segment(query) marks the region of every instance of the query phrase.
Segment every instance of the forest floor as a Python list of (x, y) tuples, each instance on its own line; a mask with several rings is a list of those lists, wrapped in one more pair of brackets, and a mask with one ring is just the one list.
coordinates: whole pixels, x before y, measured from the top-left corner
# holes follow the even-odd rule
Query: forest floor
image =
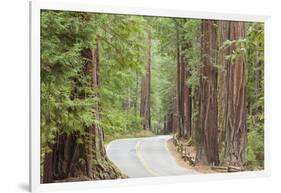
[[(168, 149), (178, 165), (184, 168), (191, 169), (192, 169), (200, 173), (217, 173), (217, 172), (211, 169), (210, 166), (198, 165), (194, 166), (190, 166), (187, 161), (186, 163), (181, 156), (182, 155), (178, 152), (177, 151), (175, 145), (173, 144), (173, 140), (172, 138), (167, 141), (167, 145)], [(195, 150), (194, 147), (190, 146), (189, 148), (188, 146), (188, 150), (192, 156), (197, 154)]]

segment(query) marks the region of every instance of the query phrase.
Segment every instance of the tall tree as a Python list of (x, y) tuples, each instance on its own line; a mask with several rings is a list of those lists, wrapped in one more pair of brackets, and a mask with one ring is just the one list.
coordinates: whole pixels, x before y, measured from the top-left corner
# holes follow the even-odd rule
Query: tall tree
[[(52, 150), (45, 156), (44, 173), (43, 182), (46, 183), (68, 179), (84, 176), (81, 180), (90, 180), (99, 178), (99, 172), (103, 172), (108, 171), (108, 178), (111, 178), (110, 175), (114, 175), (115, 170), (114, 167), (100, 165), (101, 159), (108, 162), (103, 144), (103, 130), (97, 124), (93, 124), (87, 127), (86, 126), (82, 137), (77, 133), (68, 134), (64, 133), (57, 136), (56, 143), (52, 145)], [(90, 87), (98, 90), (99, 82), (98, 74), (99, 62), (99, 53), (98, 46), (94, 49), (85, 49), (82, 53), (83, 58), (85, 58), (84, 75), (90, 77)], [(95, 95), (96, 101), (93, 105), (93, 115), (95, 120), (99, 120), (99, 111), (98, 94)], [(82, 93), (74, 93), (84, 98), (86, 96)]]
[(233, 42), (228, 49), (229, 55), (226, 67), (226, 78), (225, 82), (226, 86), (225, 88), (227, 105), (225, 111), (225, 150), (224, 163), (230, 165), (234, 165), (241, 166), (245, 163), (246, 159), (246, 133), (247, 135), (246, 122), (247, 113), (246, 106), (246, 70), (245, 49), (244, 45), (239, 41), (245, 38), (245, 22), (241, 22), (231, 21), (229, 24), (229, 40)]
[(218, 113), (218, 133), (219, 131), (218, 139), (220, 151), (224, 151), (225, 145), (225, 112), (227, 104), (226, 95), (226, 88), (225, 90), (226, 84), (226, 70), (227, 60), (225, 59), (229, 53), (229, 48), (224, 48), (224, 44), (229, 40), (229, 21), (218, 21), (218, 30), (217, 32), (218, 36), (217, 41), (219, 49), (218, 52), (217, 66), (218, 70), (217, 83), (217, 91)]
[[(191, 89), (188, 82), (189, 78), (190, 75), (188, 62), (184, 52), (182, 53), (181, 56), (181, 69), (181, 90), (182, 88), (181, 95), (182, 100), (181, 98), (182, 118), (182, 136), (186, 138), (187, 140), (190, 136), (191, 138), (191, 103), (192, 105), (191, 96)], [(186, 49), (186, 46), (183, 46), (183, 52)], [(184, 42), (184, 45), (188, 44)]]
[(177, 125), (176, 123), (177, 129), (176, 127), (177, 131), (178, 137), (182, 137), (182, 122), (181, 101), (181, 77), (182, 79), (181, 72), (181, 53), (180, 40), (181, 42), (180, 35), (180, 26), (177, 19), (176, 21), (175, 19), (176, 31), (176, 61), (177, 59), (176, 68), (176, 73), (177, 71), (176, 78), (176, 93), (175, 104), (176, 102), (175, 110), (175, 114)]
[(146, 45), (145, 64), (145, 73), (142, 79), (141, 90), (141, 100), (140, 115), (143, 119), (143, 126), (144, 130), (148, 130), (151, 129), (151, 104), (150, 93), (151, 95), (151, 44), (152, 40), (151, 33), (151, 29), (149, 29), (149, 26), (147, 26), (146, 31), (147, 36), (146, 39)]
[(200, 107), (199, 124), (200, 128), (199, 147), (198, 151), (197, 158), (201, 163), (206, 164), (213, 164), (217, 165), (219, 163), (218, 156), (217, 129), (218, 131), (217, 122), (217, 96), (216, 89), (217, 83), (216, 78), (217, 74), (215, 66), (216, 62), (217, 48), (217, 21), (211, 20), (203, 20), (202, 23), (202, 74), (200, 86)]
[(176, 67), (177, 71), (176, 80), (176, 104), (177, 104), (175, 113), (177, 117), (178, 126), (177, 131), (178, 137), (190, 138), (191, 134), (191, 96), (189, 82), (190, 71), (189, 67), (188, 58), (188, 49), (191, 43), (190, 40), (186, 39), (186, 33), (185, 25), (188, 21), (186, 19), (180, 20), (175, 19), (176, 43), (175, 49), (176, 55), (176, 60), (177, 62)]
[(102, 179), (111, 179), (118, 178), (123, 176), (119, 170), (109, 161), (105, 154), (105, 150), (103, 146), (104, 133), (100, 123), (100, 90), (99, 65), (100, 56), (99, 41), (95, 40), (98, 36), (95, 26), (100, 21), (98, 17), (94, 18), (93, 14), (70, 12), (46, 11), (41, 11), (41, 46), (42, 50), (41, 55), (41, 153), (43, 166), (42, 174), (43, 183), (49, 183), (59, 181), (72, 181)]

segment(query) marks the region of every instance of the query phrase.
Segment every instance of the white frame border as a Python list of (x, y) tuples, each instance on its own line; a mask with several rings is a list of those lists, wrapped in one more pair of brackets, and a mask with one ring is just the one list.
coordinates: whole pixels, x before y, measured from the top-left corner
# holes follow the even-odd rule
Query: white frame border
[[(30, 4), (30, 104), (30, 133), (29, 138), (30, 158), (29, 162), (30, 166), (30, 175), (29, 179), (31, 192), (37, 192), (57, 190), (67, 190), (91, 188), (110, 188), (141, 185), (159, 184), (192, 182), (197, 181), (203, 181), (247, 178), (252, 177), (261, 177), (270, 176), (270, 171), (269, 132), (270, 124), (269, 126), (270, 89), (269, 85), (270, 79), (270, 57), (269, 53), (270, 35), (270, 16), (247, 15), (224, 13), (198, 12), (193, 11), (181, 10), (153, 9), (149, 8), (141, 7), (112, 6), (96, 4), (92, 2), (85, 3), (85, 0), (80, 3), (56, 1), (45, 1), (33, 0)], [(264, 89), (265, 103), (265, 126), (264, 130), (265, 136), (265, 155), (264, 170), (262, 171), (222, 174), (223, 173), (213, 174), (202, 174), (186, 176), (156, 177), (158, 178), (153, 177), (133, 179), (124, 179), (97, 181), (92, 181), (64, 183), (40, 184), (40, 10), (43, 9), (75, 11), (92, 12), (139, 15), (175, 17), (201, 19), (230, 20), (238, 21), (264, 22), (265, 28), (265, 78), (265, 85)]]

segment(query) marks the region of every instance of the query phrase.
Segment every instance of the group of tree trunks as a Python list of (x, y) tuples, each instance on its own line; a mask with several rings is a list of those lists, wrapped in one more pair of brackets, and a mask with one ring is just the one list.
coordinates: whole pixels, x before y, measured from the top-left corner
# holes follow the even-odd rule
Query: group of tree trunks
[(202, 23), (202, 66), (201, 73), (202, 75), (200, 84), (199, 99), (200, 108), (199, 109), (199, 124), (200, 131), (198, 155), (198, 160), (204, 164), (211, 163), (217, 165), (218, 163), (218, 146), (217, 140), (218, 136), (217, 113), (217, 70), (215, 67), (216, 63), (217, 47), (217, 38), (216, 21), (208, 20), (203, 20)]
[[(223, 47), (225, 40), (238, 40), (245, 37), (245, 23), (236, 21), (226, 21), (202, 20), (201, 55), (202, 59), (200, 83), (196, 97), (191, 97), (191, 89), (188, 84), (190, 73), (188, 62), (185, 51), (188, 46), (188, 42), (184, 42), (178, 24), (176, 28), (177, 39), (176, 50), (177, 55), (176, 92), (171, 104), (171, 108), (165, 117), (165, 127), (176, 133), (178, 137), (188, 139), (194, 137), (192, 133), (197, 133), (198, 137), (197, 148), (197, 161), (203, 164), (210, 165), (217, 165), (221, 163), (226, 165), (241, 166), (245, 163), (246, 133), (246, 85), (245, 56), (239, 53), (234, 60), (230, 60), (225, 57), (234, 53), (237, 48), (235, 43), (226, 48)], [(76, 142), (82, 137), (79, 133), (63, 134), (57, 136), (54, 144), (50, 145), (51, 151), (45, 152), (43, 175), (43, 182), (47, 183), (81, 177), (81, 180), (104, 179), (116, 178), (122, 175), (110, 162), (107, 158), (103, 144), (103, 129), (96, 125), (85, 127), (85, 129), (81, 144)], [(146, 41), (147, 48), (145, 58), (145, 72), (141, 81), (141, 93), (140, 114), (143, 119), (143, 128), (146, 130), (151, 128), (150, 96), (151, 88), (151, 46), (152, 42), (151, 31), (147, 27), (146, 32), (147, 36)], [(99, 68), (99, 50), (98, 41), (96, 48), (83, 50), (81, 54), (85, 60), (84, 75), (91, 77), (91, 81), (90, 85), (94, 88), (98, 89), (100, 83), (98, 74)], [(99, 120), (99, 104), (97, 101), (93, 106), (93, 114), (95, 120)], [(219, 160), (219, 144), (223, 143), (224, 151), (224, 160)], [(199, 113), (196, 119), (192, 119), (192, 114), (197, 105)], [(131, 102), (128, 98), (128, 111), (130, 110)], [(130, 93), (130, 87), (128, 87), (128, 93)], [(137, 84), (136, 91), (139, 89)], [(195, 100), (199, 101), (198, 105)]]
[[(226, 57), (236, 52), (236, 44), (232, 44), (228, 47), (224, 48), (224, 42), (227, 40), (239, 40), (245, 37), (245, 22), (202, 20), (202, 73), (199, 96), (200, 100), (200, 111), (199, 118), (200, 126), (198, 160), (206, 164), (219, 165), (218, 153), (219, 145), (218, 131), (224, 138), (224, 159), (221, 164), (230, 165), (241, 166), (245, 163), (246, 133), (246, 84), (245, 57), (242, 52), (236, 55), (234, 60), (228, 59)], [(223, 66), (218, 69), (217, 65)]]
[[(177, 123), (177, 131), (176, 131), (179, 137), (183, 137), (188, 138), (191, 136), (191, 102), (190, 89), (186, 81), (188, 80), (189, 73), (187, 60), (185, 54), (184, 56), (184, 52), (186, 45), (180, 45), (178, 42), (177, 47), (177, 71), (176, 102), (176, 112), (175, 116)], [(178, 39), (179, 43), (180, 39)]]
[[(85, 128), (82, 136), (78, 133), (65, 134), (67, 133), (56, 135), (55, 143), (49, 146), (50, 150), (45, 153), (43, 173), (43, 183), (49, 183), (63, 181), (72, 181), (100, 179), (112, 179), (122, 177), (122, 175), (118, 169), (108, 160), (103, 143), (104, 137), (103, 129), (97, 125), (92, 125)], [(98, 89), (100, 83), (98, 74), (99, 70), (99, 53), (98, 40), (96, 48), (83, 50), (81, 54), (85, 61), (83, 75), (88, 76), (92, 79), (89, 85), (96, 89)], [(93, 115), (95, 120), (99, 120), (99, 106), (99, 102), (96, 102), (93, 106)], [(99, 98), (98, 93), (95, 97)], [(82, 93), (81, 97), (85, 97)], [(78, 143), (79, 139), (81, 142)]]
[[(188, 59), (186, 58), (185, 51), (188, 47), (188, 43), (184, 41), (183, 34), (181, 30), (182, 23), (175, 21), (176, 31), (176, 61), (177, 59), (176, 66), (176, 90), (175, 97), (172, 99), (171, 108), (165, 116), (165, 120), (164, 133), (172, 132), (177, 133), (178, 137), (182, 137), (187, 138), (191, 137), (191, 110), (192, 104), (191, 89), (187, 83), (189, 77), (190, 71), (189, 73)], [(186, 23), (186, 19), (182, 21)]]
[[(246, 112), (247, 114), (246, 105), (246, 62), (245, 57), (242, 54), (238, 55), (233, 64), (230, 61), (226, 62), (225, 87), (225, 112), (224, 110), (225, 115), (224, 119), (225, 129), (225, 158), (224, 162), (233, 165), (240, 165), (245, 162), (246, 148), (246, 135), (247, 131), (246, 124)], [(245, 22), (231, 22), (225, 23), (221, 22), (228, 27), (225, 29), (229, 30), (228, 37), (231, 40), (237, 40), (245, 37)], [(231, 45), (227, 51), (228, 54), (232, 53), (236, 48), (235, 45)]]
[[(184, 138), (188, 139), (191, 137), (195, 142), (197, 146), (197, 162), (208, 165), (216, 165), (220, 164), (237, 166), (241, 166), (245, 163), (246, 147), (246, 138), (247, 134), (246, 125), (246, 67), (245, 54), (237, 52), (237, 44), (233, 43), (229, 47), (224, 47), (225, 41), (235, 41), (245, 38), (245, 22), (231, 21), (202, 20), (201, 29), (201, 69), (200, 84), (198, 90), (195, 95), (191, 98), (191, 89), (188, 84), (188, 79), (190, 75), (188, 60), (183, 53), (188, 45), (180, 36), (179, 30), (176, 27), (177, 35), (177, 67), (176, 90), (175, 97), (172, 101), (170, 110), (165, 117), (165, 127), (170, 128), (180, 138)], [(219, 160), (219, 149), (224, 151), (223, 160)], [(238, 53), (232, 61), (228, 56), (234, 53)], [(198, 107), (198, 116), (194, 113)], [(197, 99), (200, 103), (195, 103)]]

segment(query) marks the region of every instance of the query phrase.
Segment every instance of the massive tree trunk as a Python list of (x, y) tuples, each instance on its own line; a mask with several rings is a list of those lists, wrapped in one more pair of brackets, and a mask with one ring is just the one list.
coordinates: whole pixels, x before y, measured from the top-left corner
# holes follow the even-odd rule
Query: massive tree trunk
[[(102, 132), (103, 132), (99, 127), (98, 125), (93, 125), (89, 127), (88, 126), (87, 131), (88, 135), (84, 136), (86, 137), (86, 144), (87, 146), (86, 151), (87, 157), (88, 177), (93, 178), (94, 169), (93, 168), (93, 164), (94, 159), (99, 159), (101, 153), (105, 154), (104, 153), (102, 149), (102, 143), (103, 139)], [(85, 57), (89, 60), (86, 65), (86, 74), (90, 76), (91, 78), (91, 85), (94, 89), (98, 89), (99, 85), (98, 71), (99, 63), (99, 50), (98, 45), (96, 49), (89, 49), (84, 51)], [(96, 102), (93, 107), (93, 115), (95, 120), (99, 121), (99, 104), (100, 103)], [(96, 94), (96, 97), (99, 98), (98, 94)]]
[(227, 104), (226, 95), (226, 72), (226, 57), (229, 53), (229, 48), (224, 49), (224, 42), (229, 39), (229, 21), (218, 21), (218, 36), (217, 40), (219, 49), (218, 53), (217, 66), (218, 64), (217, 89), (218, 113), (218, 135), (219, 149), (220, 151), (224, 151), (225, 146), (225, 113)]
[(217, 35), (216, 24), (218, 22), (211, 20), (202, 20), (202, 66), (202, 74), (200, 86), (200, 108), (199, 123), (200, 128), (199, 147), (197, 157), (198, 161), (204, 164), (213, 164), (217, 165), (219, 163), (218, 156), (218, 152), (217, 133), (218, 129), (217, 122), (217, 95), (216, 90), (217, 82), (216, 78), (217, 74), (215, 66), (216, 62), (217, 48), (216, 39)]
[[(51, 145), (52, 150), (47, 154), (45, 155), (44, 166), (43, 179), (43, 183), (50, 183), (61, 180), (73, 177), (79, 177), (83, 176), (83, 180), (92, 180), (88, 175), (87, 167), (87, 163), (86, 161), (87, 157), (85, 152), (86, 146), (81, 144), (77, 144), (78, 134), (71, 134), (69, 135), (65, 134), (61, 134), (56, 138), (56, 143)], [(79, 163), (79, 159), (81, 160)]]
[[(226, 86), (225, 88), (227, 105), (225, 111), (225, 149), (224, 164), (232, 165), (241, 166), (245, 163), (246, 157), (246, 131), (247, 133), (246, 124), (246, 118), (247, 114), (246, 107), (246, 62), (244, 53), (239, 53), (241, 54), (236, 54), (234, 61), (228, 60), (226, 67), (226, 78), (225, 82)], [(245, 22), (229, 22), (229, 40), (237, 40), (245, 38)], [(229, 49), (229, 54), (232, 54), (237, 48), (235, 44), (232, 44)]]
[(143, 78), (142, 77), (141, 94), (141, 100), (140, 115), (143, 119), (143, 126), (144, 130), (150, 130), (151, 128), (151, 115), (150, 111), (151, 103), (150, 95), (151, 91), (151, 40), (151, 33), (150, 28), (149, 30), (147, 26), (146, 32), (147, 34), (147, 46), (145, 60), (145, 74)]
[[(112, 179), (122, 177), (121, 172), (110, 162), (106, 156), (103, 144), (103, 137), (104, 139), (103, 129), (94, 123), (91, 127), (85, 127), (83, 134), (76, 132), (59, 134), (55, 140), (55, 143), (49, 146), (51, 150), (46, 153), (44, 162), (43, 183), (49, 183), (63, 181), (72, 181), (100, 179)], [(100, 80), (98, 76), (99, 66), (99, 50), (98, 46), (94, 49), (85, 49), (82, 54), (86, 61), (84, 71), (84, 75), (88, 76), (92, 79), (90, 84), (94, 89), (98, 89)], [(97, 101), (93, 106), (93, 115), (95, 120), (99, 120), (99, 104)], [(99, 98), (97, 91), (96, 97)]]

